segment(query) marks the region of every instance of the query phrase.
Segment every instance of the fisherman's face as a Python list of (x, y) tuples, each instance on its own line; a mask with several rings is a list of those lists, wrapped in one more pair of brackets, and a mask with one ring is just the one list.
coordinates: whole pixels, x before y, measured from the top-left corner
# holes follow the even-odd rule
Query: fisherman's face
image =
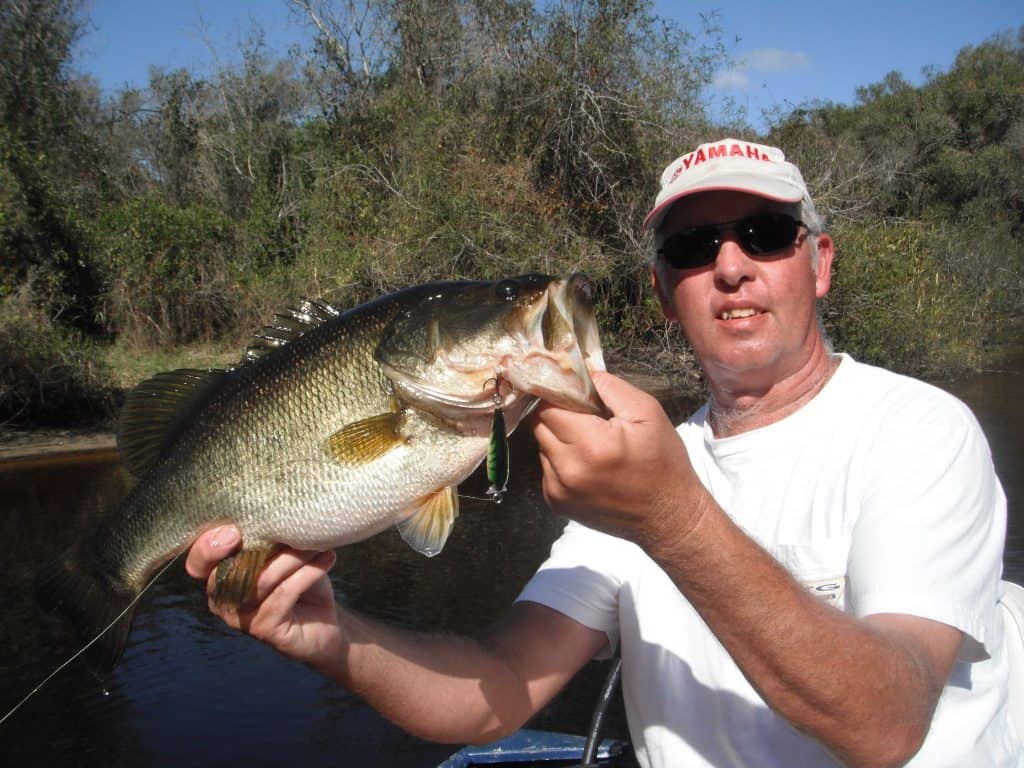
[[(834, 245), (828, 235), (817, 235), (819, 254), (817, 268), (811, 268), (810, 234), (801, 226), (795, 244), (767, 258), (752, 258), (737, 241), (734, 232), (726, 231), (715, 262), (697, 269), (675, 269), (659, 259), (653, 271), (654, 286), (667, 319), (680, 322), (711, 383), (739, 377), (753, 385), (770, 386), (792, 374), (822, 349), (815, 311), (816, 301), (828, 292)], [(757, 213), (787, 211), (786, 205), (744, 193), (720, 191), (696, 194), (671, 208), (661, 227), (666, 238), (687, 227), (733, 221)]]

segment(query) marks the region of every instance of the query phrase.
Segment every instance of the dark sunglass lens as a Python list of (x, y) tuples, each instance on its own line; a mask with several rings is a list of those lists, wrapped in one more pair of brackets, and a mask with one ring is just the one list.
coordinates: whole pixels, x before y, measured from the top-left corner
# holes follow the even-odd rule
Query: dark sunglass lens
[(720, 245), (719, 231), (714, 227), (706, 227), (702, 226), (686, 229), (666, 239), (658, 253), (675, 269), (692, 269), (706, 266), (714, 261)]
[(789, 247), (794, 243), (799, 231), (800, 223), (788, 215), (782, 214), (762, 214), (750, 217), (738, 223), (736, 230), (742, 245), (751, 255), (767, 254), (779, 251)]

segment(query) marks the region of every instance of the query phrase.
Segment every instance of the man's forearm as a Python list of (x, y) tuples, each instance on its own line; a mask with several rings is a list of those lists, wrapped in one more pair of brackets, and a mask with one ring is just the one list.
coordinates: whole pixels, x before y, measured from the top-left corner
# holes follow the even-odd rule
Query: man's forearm
[(926, 733), (941, 684), (923, 656), (887, 631), (822, 604), (799, 585), (774, 559), (746, 535), (708, 498), (695, 528), (679, 540), (665, 539), (647, 549), (691, 602), (765, 701), (798, 729), (815, 737), (845, 762), (854, 765), (895, 765), (915, 753)]
[(451, 743), (487, 743), (515, 731), (554, 696), (606, 641), (604, 634), (588, 628), (547, 607), (530, 603), (516, 603), (499, 622), (475, 638), (412, 632), (393, 627), (338, 607), (339, 648), (319, 670), (359, 695), (391, 721), (424, 739)]
[(428, 740), (450, 743), (485, 743), (513, 730), (531, 714), (526, 690), (513, 671), (476, 639), (414, 632), (396, 628), (338, 607), (342, 638), (338, 654), (318, 670), (360, 696), (384, 716), (408, 732)]

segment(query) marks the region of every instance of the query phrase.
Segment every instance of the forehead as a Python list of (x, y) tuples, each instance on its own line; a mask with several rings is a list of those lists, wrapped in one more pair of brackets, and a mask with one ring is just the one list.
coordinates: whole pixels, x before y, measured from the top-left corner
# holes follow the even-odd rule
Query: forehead
[(686, 227), (730, 221), (756, 213), (771, 212), (787, 212), (792, 209), (793, 203), (786, 203), (746, 193), (725, 190), (704, 192), (685, 197), (670, 208), (659, 229), (662, 234), (670, 234)]

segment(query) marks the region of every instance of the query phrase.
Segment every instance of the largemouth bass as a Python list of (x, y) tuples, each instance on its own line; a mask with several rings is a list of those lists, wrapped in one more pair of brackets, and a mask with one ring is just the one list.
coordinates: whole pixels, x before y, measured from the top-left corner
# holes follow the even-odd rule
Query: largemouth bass
[(95, 663), (110, 668), (124, 651), (136, 598), (163, 565), (190, 546), (203, 531), (226, 522), (242, 529), (243, 551), (221, 565), (214, 600), (237, 604), (245, 600), (268, 556), (278, 544), (309, 550), (326, 550), (362, 540), (395, 525), (409, 546), (430, 557), (441, 551), (458, 512), (457, 486), (471, 474), (487, 453), (495, 409), (500, 407), (508, 435), (541, 398), (576, 411), (604, 413), (589, 372), (605, 368), (586, 281), (579, 274), (563, 280), (532, 274), (493, 282), (447, 282), (415, 286), (341, 313), (321, 302), (304, 302), (264, 329), (239, 366), (230, 370), (181, 370), (157, 375), (130, 392), (120, 416), (118, 442), (125, 465), (140, 480), (115, 515), (49, 566), (36, 583), (43, 602), (67, 614), (84, 642), (111, 626), (89, 653)]

